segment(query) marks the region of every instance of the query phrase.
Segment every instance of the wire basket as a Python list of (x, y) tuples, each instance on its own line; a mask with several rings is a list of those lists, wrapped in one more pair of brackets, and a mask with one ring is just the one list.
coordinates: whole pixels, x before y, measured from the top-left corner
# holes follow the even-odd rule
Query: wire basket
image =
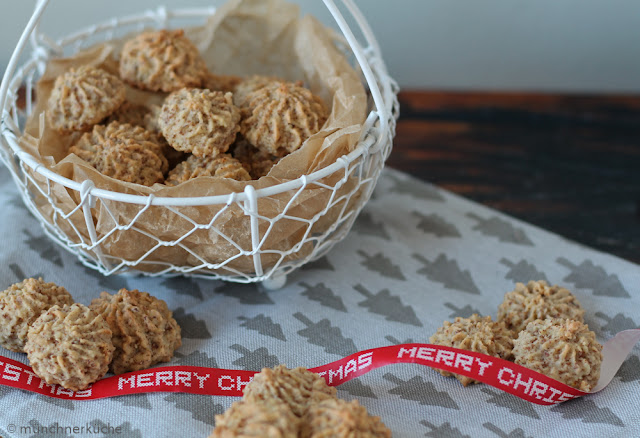
[[(324, 0), (345, 38), (336, 42), (361, 73), (369, 94), (369, 113), (356, 148), (329, 166), (294, 180), (257, 190), (248, 184), (244, 191), (225, 195), (201, 197), (167, 197), (131, 195), (97, 188), (91, 181), (77, 182), (51, 171), (18, 144), (27, 118), (32, 112), (35, 100), (34, 87), (49, 59), (78, 51), (93, 44), (148, 27), (171, 28), (176, 22), (198, 24), (215, 12), (215, 8), (168, 10), (163, 7), (136, 15), (113, 19), (90, 27), (54, 41), (39, 32), (37, 24), (49, 0), (40, 0), (11, 57), (0, 88), (1, 130), (0, 158), (10, 171), (26, 206), (40, 222), (46, 234), (57, 243), (77, 256), (83, 264), (104, 274), (140, 273), (153, 276), (185, 275), (247, 283), (262, 281), (269, 288), (283, 285), (287, 274), (306, 263), (322, 256), (348, 233), (357, 215), (369, 198), (391, 149), (398, 114), (397, 85), (389, 76), (373, 33), (352, 0), (342, 0), (343, 9), (349, 10), (367, 45), (360, 45), (334, 0)], [(189, 231), (177, 239), (152, 233), (139, 225), (149, 215), (168, 217), (187, 225)], [(126, 242), (134, 233), (138, 241), (142, 235), (147, 243), (130, 251), (126, 257), (116, 256), (105, 250), (107, 242)], [(296, 210), (296, 199), (309, 193), (321, 200), (322, 208), (302, 216)], [(189, 245), (195, 236), (208, 238), (216, 248), (224, 248), (224, 257), (209, 258), (206, 245)], [(225, 233), (216, 226), (221, 217), (234, 217), (238, 233)], [(66, 210), (58, 204), (60, 192), (78, 199), (76, 208)], [(109, 214), (110, 226), (97, 227), (96, 210), (97, 203)], [(281, 206), (276, 215), (263, 215), (265, 203), (277, 199)], [(16, 67), (29, 39), (33, 48), (28, 59), (20, 68)], [(275, 242), (270, 238), (285, 228), (293, 236), (285, 242)], [(167, 262), (166, 254), (180, 255), (181, 263)], [(123, 216), (112, 213), (125, 206), (132, 214)], [(24, 101), (18, 98), (20, 89), (25, 90)]]

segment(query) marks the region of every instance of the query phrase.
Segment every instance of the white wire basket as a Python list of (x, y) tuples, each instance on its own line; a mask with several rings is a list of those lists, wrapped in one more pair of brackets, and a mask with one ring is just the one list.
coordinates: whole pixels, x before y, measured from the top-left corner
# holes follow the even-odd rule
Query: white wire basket
[[(360, 138), (354, 150), (327, 167), (294, 180), (257, 190), (248, 184), (244, 191), (225, 195), (201, 197), (168, 197), (131, 195), (97, 188), (90, 180), (79, 182), (64, 177), (49, 169), (22, 148), (19, 143), (26, 119), (33, 111), (35, 99), (34, 87), (49, 60), (125, 34), (151, 27), (170, 28), (176, 23), (198, 25), (215, 12), (216, 8), (168, 10), (164, 7), (94, 25), (54, 41), (40, 32), (37, 25), (49, 1), (40, 0), (23, 33), (8, 64), (0, 89), (1, 129), (0, 158), (10, 172), (27, 207), (40, 222), (46, 234), (62, 247), (75, 254), (83, 264), (106, 275), (136, 273), (152, 276), (184, 275), (246, 283), (263, 282), (268, 287), (280, 287), (290, 272), (308, 262), (320, 258), (348, 233), (357, 215), (369, 198), (391, 149), (398, 115), (397, 86), (388, 74), (379, 47), (368, 24), (352, 0), (343, 0), (342, 5), (351, 15), (364, 39), (364, 45), (357, 39), (333, 0), (323, 0), (344, 35), (342, 49), (361, 74), (369, 94), (369, 113)], [(179, 238), (166, 239), (141, 227), (142, 218), (149, 215), (164, 217), (171, 216), (190, 230)], [(295, 199), (311, 190), (321, 194), (322, 207), (305, 217), (296, 212)], [(121, 258), (105, 250), (105, 242), (126, 242), (133, 234), (139, 242), (141, 235), (146, 243)], [(223, 247), (225, 256), (211, 258), (202, 246), (189, 245), (194, 236), (208, 236), (213, 244)], [(134, 213), (127, 217), (111, 214), (109, 227), (97, 227), (96, 204), (109, 213), (125, 206)], [(232, 236), (217, 227), (219, 219), (235, 216), (239, 232)], [(58, 194), (62, 191), (78, 199), (77, 206), (67, 211), (59, 205)], [(276, 215), (264, 216), (264, 203), (277, 198), (282, 206)], [(273, 242), (269, 238), (284, 228), (295, 231), (287, 242)], [(27, 61), (18, 68), (18, 62), (29, 40), (32, 47)], [(181, 263), (167, 262), (168, 253), (180, 255)], [(20, 89), (25, 90), (23, 104), (18, 97)], [(201, 213), (202, 207), (207, 207), (206, 218)]]

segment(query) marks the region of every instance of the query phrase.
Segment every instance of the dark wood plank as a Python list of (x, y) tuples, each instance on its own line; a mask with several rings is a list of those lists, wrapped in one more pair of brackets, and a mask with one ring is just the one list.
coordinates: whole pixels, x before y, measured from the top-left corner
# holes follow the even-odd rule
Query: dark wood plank
[(640, 264), (640, 96), (585, 96), (506, 93), (467, 93), (410, 91), (400, 93), (401, 112), (395, 144), (387, 165), (407, 172), (469, 198), (579, 242), (636, 262)]

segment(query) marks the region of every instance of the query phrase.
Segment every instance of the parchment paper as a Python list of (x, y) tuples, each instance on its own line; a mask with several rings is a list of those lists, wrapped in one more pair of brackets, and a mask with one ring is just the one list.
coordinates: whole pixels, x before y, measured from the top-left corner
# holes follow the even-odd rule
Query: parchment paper
[[(207, 177), (197, 178), (172, 188), (159, 184), (149, 187), (119, 181), (103, 175), (74, 155), (67, 155), (68, 148), (80, 134), (61, 135), (49, 128), (42, 114), (56, 77), (71, 68), (84, 64), (95, 65), (117, 74), (117, 58), (124, 39), (108, 42), (85, 50), (72, 57), (51, 60), (37, 87), (38, 100), (32, 117), (28, 120), (22, 143), (27, 150), (56, 173), (79, 182), (91, 179), (96, 187), (129, 194), (180, 197), (208, 196), (242, 192), (247, 184), (259, 189), (294, 179), (334, 163), (337, 158), (353, 150), (360, 135), (366, 115), (367, 97), (358, 75), (334, 44), (333, 33), (311, 16), (299, 17), (298, 7), (279, 0), (234, 0), (223, 6), (200, 28), (187, 29), (187, 33), (200, 50), (213, 73), (243, 75), (257, 74), (274, 75), (290, 80), (301, 80), (331, 108), (330, 117), (322, 130), (307, 140), (299, 150), (282, 159), (267, 176), (255, 181), (245, 182)], [(226, 267), (244, 272), (253, 271), (253, 259), (238, 254), (252, 249), (249, 218), (239, 205), (168, 208), (142, 206), (113, 201), (98, 200), (92, 212), (100, 248), (107, 259), (117, 264), (120, 260), (141, 262), (137, 269), (156, 271), (170, 266), (198, 266), (204, 262), (215, 264), (234, 258)], [(269, 236), (263, 241), (263, 266), (268, 267), (280, 260), (281, 255), (271, 251), (290, 251), (308, 231), (309, 220), (324, 210), (333, 190), (312, 185), (301, 193), (287, 193), (259, 200), (261, 238), (269, 229)], [(40, 212), (50, 223), (57, 222), (71, 242), (88, 241), (89, 236), (83, 215), (76, 209), (80, 201), (80, 194), (57, 185), (47, 186), (47, 181), (34, 173), (34, 179), (44, 193), (49, 193), (57, 212), (43, 194), (38, 202)], [(140, 103), (160, 103), (164, 95), (127, 88), (128, 99)], [(329, 210), (313, 229), (313, 233), (322, 232), (321, 227), (329, 226), (344, 206), (339, 205)], [(287, 214), (304, 220), (269, 220), (278, 216), (291, 200)], [(296, 252), (288, 255), (287, 259), (302, 257), (311, 250), (311, 245), (302, 245)], [(349, 179), (334, 199), (354, 189), (355, 182)], [(343, 175), (327, 177), (321, 182), (332, 188)], [(158, 245), (159, 239), (172, 242), (181, 241), (179, 246)], [(210, 223), (214, 226), (209, 231), (198, 227)], [(137, 217), (133, 227), (128, 226)]]

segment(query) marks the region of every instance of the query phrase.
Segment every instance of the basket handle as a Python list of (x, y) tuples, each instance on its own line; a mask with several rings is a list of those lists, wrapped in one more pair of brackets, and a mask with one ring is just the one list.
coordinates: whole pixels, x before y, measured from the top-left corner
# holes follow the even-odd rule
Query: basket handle
[(26, 44), (34, 30), (37, 26), (42, 15), (49, 1), (50, 0), (38, 0), (34, 12), (26, 26), (11, 56), (0, 85), (0, 121), (4, 121), (5, 115), (5, 107), (10, 79), (13, 75), (16, 69), (18, 61), (23, 51)]
[[(326, 6), (341, 30), (356, 58), (361, 68), (366, 80), (376, 107), (376, 113), (380, 122), (380, 132), (384, 133), (388, 131), (388, 126), (391, 113), (384, 100), (378, 83), (363, 49), (351, 30), (344, 17), (333, 0), (323, 0)], [(378, 59), (382, 60), (380, 49), (371, 29), (360, 11), (352, 0), (342, 0), (342, 2), (347, 8), (361, 29), (369, 45)], [(372, 147), (375, 152), (382, 146), (386, 139), (384, 135), (379, 135), (376, 144)]]

